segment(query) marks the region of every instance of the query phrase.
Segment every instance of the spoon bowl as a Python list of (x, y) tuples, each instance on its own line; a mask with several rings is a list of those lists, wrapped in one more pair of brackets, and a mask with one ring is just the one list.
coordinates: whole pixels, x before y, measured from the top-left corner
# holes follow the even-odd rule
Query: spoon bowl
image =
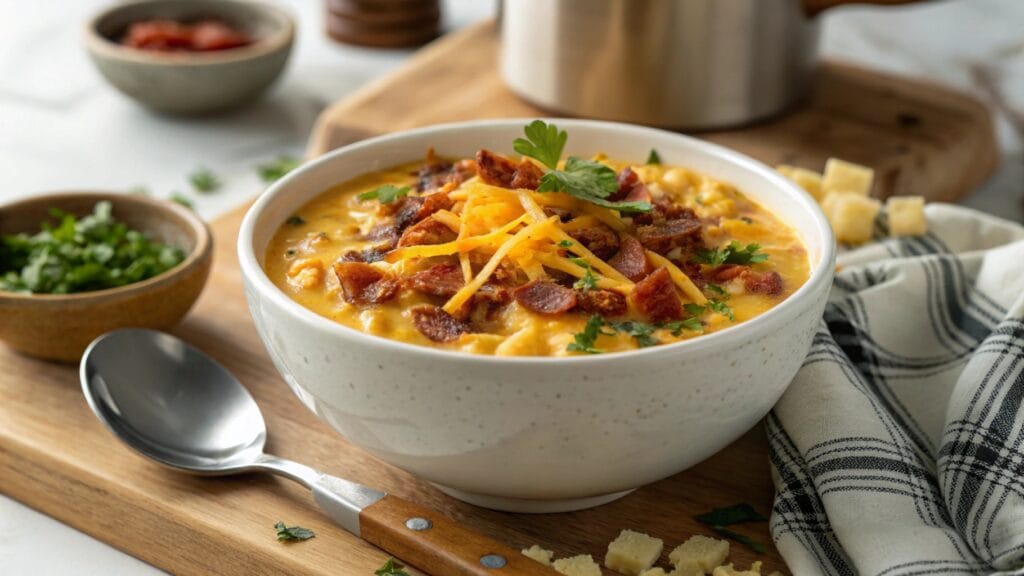
[(165, 465), (202, 474), (229, 474), (250, 469), (262, 453), (266, 437), (266, 426), (258, 406), (250, 394), (234, 376), (210, 357), (171, 335), (144, 329), (125, 329), (109, 333), (95, 340), (85, 352), (81, 365), (81, 377), (84, 393), (90, 406), (104, 424), (134, 450)]

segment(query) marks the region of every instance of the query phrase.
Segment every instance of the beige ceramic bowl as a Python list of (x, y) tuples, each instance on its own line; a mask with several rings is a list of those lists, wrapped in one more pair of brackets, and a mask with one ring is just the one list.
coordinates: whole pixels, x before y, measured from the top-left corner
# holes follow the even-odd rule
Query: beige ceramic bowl
[(147, 232), (153, 240), (179, 246), (186, 254), (185, 260), (176, 267), (150, 279), (118, 288), (64, 295), (44, 295), (0, 292), (0, 339), (16, 350), (31, 355), (54, 360), (77, 361), (88, 344), (98, 336), (111, 330), (128, 327), (167, 328), (175, 323), (186, 313), (198, 297), (208, 276), (212, 257), (212, 239), (204, 222), (190, 210), (172, 203), (135, 195), (94, 192), (58, 193), (35, 197), (0, 206), (0, 235), (23, 232), (34, 233), (49, 216), (50, 209), (55, 208), (79, 216), (90, 213), (97, 202), (107, 200), (112, 203), (114, 218), (127, 224), (129, 228)]
[[(105, 78), (124, 94), (157, 111), (175, 114), (200, 114), (224, 110), (250, 102), (264, 92), (281, 73), (289, 56), (294, 36), (294, 24), (287, 12), (270, 4), (253, 1), (225, 0), (146, 0), (115, 4), (88, 22), (85, 33), (85, 43), (91, 58)], [(154, 52), (122, 46), (118, 41), (130, 24), (143, 20), (164, 19), (186, 22), (205, 18), (220, 19), (256, 39), (254, 43), (240, 48), (211, 52)]]

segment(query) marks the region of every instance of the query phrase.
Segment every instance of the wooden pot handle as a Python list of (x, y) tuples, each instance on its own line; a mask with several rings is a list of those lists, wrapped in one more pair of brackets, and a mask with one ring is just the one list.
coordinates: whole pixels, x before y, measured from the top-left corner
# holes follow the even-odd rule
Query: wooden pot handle
[(858, 4), (883, 5), (894, 5), (914, 3), (922, 0), (802, 0), (805, 12), (810, 16), (814, 16), (827, 9), (841, 5)]
[(360, 537), (405, 562), (431, 574), (447, 576), (558, 576), (556, 571), (522, 555), (519, 551), (497, 542), (433, 511), (388, 494), (382, 499), (363, 509), (359, 515)]

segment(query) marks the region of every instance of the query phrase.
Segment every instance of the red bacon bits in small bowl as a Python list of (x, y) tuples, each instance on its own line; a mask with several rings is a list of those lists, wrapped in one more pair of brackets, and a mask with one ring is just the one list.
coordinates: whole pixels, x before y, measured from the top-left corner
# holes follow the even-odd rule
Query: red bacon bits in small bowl
[(160, 52), (209, 52), (233, 49), (250, 45), (253, 41), (247, 34), (222, 21), (209, 19), (197, 21), (193, 23), (183, 23), (171, 20), (156, 19), (132, 23), (120, 41), (122, 45), (139, 49)]

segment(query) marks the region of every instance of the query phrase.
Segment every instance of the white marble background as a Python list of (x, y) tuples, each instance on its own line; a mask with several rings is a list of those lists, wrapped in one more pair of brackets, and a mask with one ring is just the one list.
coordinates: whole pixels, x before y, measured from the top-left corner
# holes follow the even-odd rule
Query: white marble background
[[(140, 185), (163, 197), (177, 191), (192, 197), (201, 215), (212, 219), (261, 191), (254, 165), (285, 153), (301, 156), (308, 133), (319, 109), (400, 64), (411, 52), (354, 48), (332, 43), (323, 35), (319, 0), (287, 0), (299, 21), (299, 38), (287, 73), (270, 95), (254, 107), (222, 117), (187, 120), (165, 118), (145, 112), (104, 84), (88, 60), (80, 44), (80, 27), (106, 0), (0, 0), (0, 117), (0, 202), (45, 191), (76, 189), (128, 189)], [(1003, 161), (997, 173), (964, 203), (1019, 221), (1024, 221), (1024, 0), (947, 0), (897, 8), (846, 7), (826, 14), (823, 54), (885, 70), (930, 79), (969, 91), (988, 103), (996, 114)], [(161, 572), (0, 494), (0, 575), (160, 575)], [(490, 15), (494, 10), (493, 0), (445, 0), (446, 27), (452, 30)], [(200, 165), (214, 170), (226, 184), (220, 192), (202, 197), (192, 194), (185, 178)]]

